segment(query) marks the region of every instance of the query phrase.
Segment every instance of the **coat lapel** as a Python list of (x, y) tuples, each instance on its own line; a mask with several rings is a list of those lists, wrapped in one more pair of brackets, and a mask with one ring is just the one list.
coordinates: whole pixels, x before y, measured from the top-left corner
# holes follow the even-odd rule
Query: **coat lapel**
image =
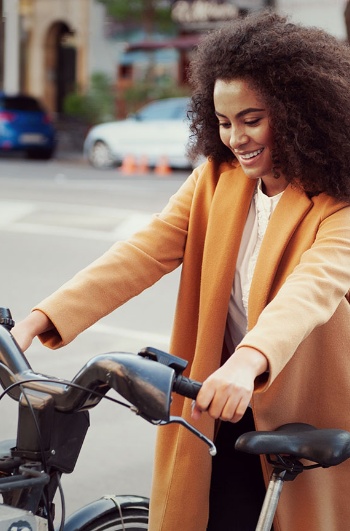
[[(212, 328), (213, 343), (217, 337), (218, 344), (212, 347), (221, 351), (222, 345), (222, 337), (219, 330), (214, 327), (222, 327), (222, 334), (226, 323), (228, 303), (232, 285), (235, 266), (243, 230), (256, 183), (246, 177), (239, 166), (228, 171), (222, 173), (216, 188), (210, 210), (207, 233), (204, 250), (202, 269), (202, 279), (200, 317), (199, 328), (208, 332)], [(208, 338), (208, 333), (204, 335)]]
[(289, 185), (282, 196), (269, 222), (260, 250), (252, 281), (248, 305), (249, 309), (248, 322), (248, 329), (251, 329), (255, 324), (261, 312), (267, 304), (272, 285), (278, 265), (282, 257), (284, 251), (297, 227), (311, 208), (313, 204), (304, 192), (290, 185)]

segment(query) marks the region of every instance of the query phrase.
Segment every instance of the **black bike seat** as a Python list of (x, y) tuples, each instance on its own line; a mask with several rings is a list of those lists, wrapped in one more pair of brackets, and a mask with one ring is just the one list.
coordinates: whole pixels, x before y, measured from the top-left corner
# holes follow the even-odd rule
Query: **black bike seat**
[(289, 423), (281, 426), (274, 431), (257, 431), (244, 433), (236, 440), (235, 449), (253, 454), (277, 455), (280, 454), (294, 456), (301, 459), (305, 459), (319, 464), (324, 467), (338, 465), (350, 457), (350, 433), (346, 431), (338, 429), (318, 429), (309, 424), (301, 423)]

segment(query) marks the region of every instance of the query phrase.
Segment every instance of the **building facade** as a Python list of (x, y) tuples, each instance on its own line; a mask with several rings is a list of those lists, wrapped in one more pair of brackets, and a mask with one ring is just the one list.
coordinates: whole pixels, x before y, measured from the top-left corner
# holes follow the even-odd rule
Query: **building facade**
[[(66, 95), (77, 88), (82, 91), (86, 90), (92, 71), (102, 71), (113, 77), (118, 56), (118, 47), (104, 36), (105, 12), (103, 5), (93, 0), (0, 0), (4, 12), (2, 39), (0, 39), (0, 51), (3, 44), (0, 79), (1, 87), (6, 89), (6, 57), (9, 64), (7, 71), (9, 77), (18, 69), (17, 90), (28, 93), (41, 99), (49, 110), (60, 113), (62, 111), (63, 101)], [(18, 43), (13, 39), (7, 45), (9, 49), (6, 56), (6, 25), (18, 26)], [(10, 90), (14, 90), (11, 85)]]
[(125, 33), (111, 30), (104, 6), (96, 0), (0, 0), (0, 12), (4, 15), (0, 20), (0, 90), (23, 91), (41, 99), (51, 112), (62, 113), (64, 97), (70, 92), (77, 89), (83, 92), (88, 88), (92, 73), (100, 72), (107, 74), (122, 89), (139, 80), (135, 73), (140, 66), (142, 57), (158, 61), (173, 61), (169, 68), (179, 85), (186, 83), (186, 69), (193, 50), (201, 33), (240, 15), (267, 7), (289, 14), (292, 19), (305, 24), (323, 27), (341, 39), (347, 39), (347, 29), (346, 20), (350, 20), (350, 2), (345, 0), (261, 0), (174, 0), (171, 5), (175, 32), (172, 37), (155, 40), (142, 38), (126, 40)]

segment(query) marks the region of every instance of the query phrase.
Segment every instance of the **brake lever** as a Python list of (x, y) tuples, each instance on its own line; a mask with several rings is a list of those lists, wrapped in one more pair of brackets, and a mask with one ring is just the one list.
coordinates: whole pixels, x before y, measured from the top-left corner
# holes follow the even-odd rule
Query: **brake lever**
[(158, 425), (166, 425), (174, 423), (177, 423), (183, 426), (209, 446), (209, 452), (211, 456), (215, 456), (217, 454), (217, 450), (215, 444), (207, 437), (193, 426), (181, 417), (177, 416), (170, 416), (168, 420), (159, 421)]
[(135, 406), (131, 405), (129, 410), (141, 417), (148, 422), (154, 425), (158, 426), (169, 425), (167, 424), (177, 423), (183, 426), (209, 446), (209, 452), (211, 456), (215, 456), (217, 454), (217, 450), (215, 444), (211, 440), (185, 420), (181, 417), (177, 416), (171, 416), (166, 420), (159, 420), (153, 419), (146, 415), (142, 412)]

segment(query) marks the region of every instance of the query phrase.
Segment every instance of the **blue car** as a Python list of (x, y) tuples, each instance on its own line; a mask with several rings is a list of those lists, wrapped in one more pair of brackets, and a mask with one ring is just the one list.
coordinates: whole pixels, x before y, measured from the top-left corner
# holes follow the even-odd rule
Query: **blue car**
[(47, 160), (53, 156), (56, 145), (56, 132), (50, 118), (38, 100), (32, 97), (23, 94), (11, 95), (0, 92), (0, 153), (16, 151), (26, 153), (28, 158), (44, 159)]

